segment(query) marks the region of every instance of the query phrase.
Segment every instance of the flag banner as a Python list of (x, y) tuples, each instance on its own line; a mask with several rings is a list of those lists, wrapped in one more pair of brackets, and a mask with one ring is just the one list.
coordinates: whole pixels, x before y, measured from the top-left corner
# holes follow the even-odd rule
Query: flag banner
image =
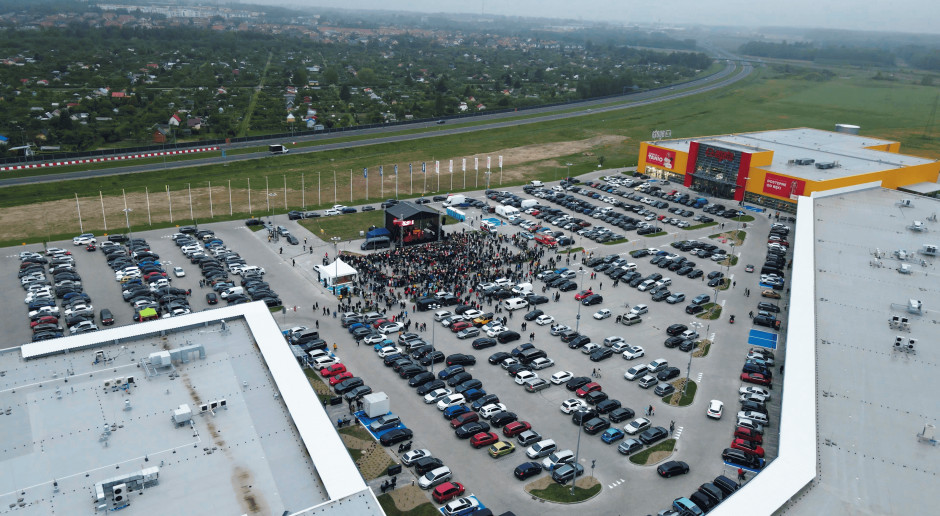
[(413, 173), (413, 164), (409, 163), (409, 172), (410, 174)]
[(503, 166), (503, 157), (504, 156), (500, 155), (498, 157), (498, 164), (501, 169)]
[(383, 173), (383, 167), (381, 164), (379, 168), (380, 176), (381, 178), (384, 174)]
[(435, 161), (435, 173), (438, 174), (440, 173), (440, 163), (439, 161)]
[(363, 168), (363, 172), (364, 178), (367, 178), (368, 176), (368, 170), (367, 168)]
[(465, 172), (466, 172), (466, 158), (463, 158), (462, 161), (462, 171)]
[(491, 156), (487, 156), (487, 164), (486, 166), (487, 170), (490, 170), (491, 166)]
[(479, 167), (479, 159), (480, 158), (476, 157), (474, 159), (474, 170), (477, 171), (478, 171)]
[(422, 173), (426, 173), (426, 162), (422, 162)]
[(453, 159), (449, 160), (449, 173), (453, 173)]

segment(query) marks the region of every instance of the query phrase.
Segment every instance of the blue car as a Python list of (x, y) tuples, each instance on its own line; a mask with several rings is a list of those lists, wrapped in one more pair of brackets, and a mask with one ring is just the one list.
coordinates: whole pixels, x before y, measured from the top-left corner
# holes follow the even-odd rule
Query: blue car
[(673, 501), (673, 508), (681, 514), (687, 514), (697, 516), (704, 515), (704, 511), (689, 499), (681, 496)]
[(464, 392), (465, 399), (469, 402), (471, 402), (481, 398), (486, 395), (486, 391), (481, 388), (479, 389), (470, 389)]
[(363, 328), (366, 326), (362, 323), (356, 323), (351, 325), (347, 328), (350, 334), (351, 333), (356, 329), (359, 328)]
[(444, 418), (449, 420), (454, 418), (462, 414), (467, 413), (471, 411), (469, 407), (465, 405), (462, 404), (458, 405), (451, 406), (445, 409), (443, 413)]
[(605, 430), (601, 436), (602, 441), (608, 444), (611, 444), (625, 437), (625, 433), (618, 428), (610, 428)]
[(464, 367), (461, 365), (453, 365), (441, 370), (438, 374), (438, 378), (442, 379), (446, 379), (456, 374), (464, 371)]

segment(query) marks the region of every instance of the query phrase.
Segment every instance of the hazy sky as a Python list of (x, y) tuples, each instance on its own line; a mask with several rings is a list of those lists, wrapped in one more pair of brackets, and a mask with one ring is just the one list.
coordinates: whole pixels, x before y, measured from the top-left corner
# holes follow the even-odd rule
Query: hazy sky
[[(735, 0), (708, 1), (694, 0), (647, 0), (642, 2), (622, 0), (351, 0), (311, 0), (302, 4), (355, 9), (381, 9), (426, 12), (469, 12), (479, 14), (482, 10), (487, 13), (509, 15), (555, 17), (643, 24), (654, 23), (700, 23), (706, 25), (821, 27), (845, 29), (935, 33), (940, 33), (940, 3), (935, 0), (779, 0), (775, 1)], [(289, 5), (300, 5), (299, 0), (243, 0), (247, 3)]]

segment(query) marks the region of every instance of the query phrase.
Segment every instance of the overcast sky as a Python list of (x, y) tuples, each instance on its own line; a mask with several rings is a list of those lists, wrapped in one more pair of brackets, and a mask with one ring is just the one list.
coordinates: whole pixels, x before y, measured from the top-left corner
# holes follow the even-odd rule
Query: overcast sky
[[(656, 23), (698, 23), (706, 25), (821, 27), (845, 29), (933, 33), (940, 33), (940, 3), (935, 0), (779, 0), (775, 1), (735, 0), (708, 1), (696, 0), (647, 0), (642, 2), (623, 0), (351, 0), (308, 0), (302, 4), (355, 9), (378, 9), (429, 12), (486, 13), (506, 15), (555, 17), (643, 24)], [(247, 3), (287, 5), (300, 5), (299, 0), (243, 0)]]

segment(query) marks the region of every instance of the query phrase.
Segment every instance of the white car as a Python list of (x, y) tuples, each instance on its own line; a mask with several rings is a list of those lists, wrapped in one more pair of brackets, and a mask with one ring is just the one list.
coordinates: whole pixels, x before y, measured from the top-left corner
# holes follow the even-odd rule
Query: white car
[(541, 326), (550, 324), (554, 322), (554, 317), (550, 315), (544, 314), (540, 316), (535, 320), (536, 324), (537, 324)]
[(619, 336), (610, 336), (604, 339), (603, 344), (608, 347), (612, 347), (618, 343), (624, 342), (623, 338)]
[(634, 307), (630, 310), (630, 313), (637, 315), (642, 315), (647, 313), (648, 311), (648, 306), (643, 304), (639, 304)]
[(386, 346), (379, 350), (378, 355), (381, 359), (394, 354), (399, 353), (399, 350), (395, 347), (390, 346)]
[(442, 513), (446, 516), (452, 516), (470, 514), (479, 510), (479, 502), (476, 498), (466, 497), (462, 497), (447, 503), (442, 509)]
[(419, 459), (431, 456), (431, 452), (426, 449), (419, 449), (407, 452), (401, 456), (401, 462), (406, 466), (410, 466)]
[(627, 347), (623, 352), (622, 355), (625, 360), (632, 360), (641, 357), (645, 356), (645, 350), (640, 346), (634, 346), (636, 345)]
[(500, 324), (489, 327), (490, 328), (486, 329), (486, 333), (488, 337), (493, 338), (497, 336), (508, 329)]
[(370, 344), (377, 344), (382, 342), (387, 338), (383, 335), (379, 334), (370, 334), (363, 339), (365, 343)]
[(600, 310), (599, 310), (593, 314), (593, 318), (597, 320), (602, 320), (610, 317), (612, 312), (608, 309), (602, 309)]
[(615, 343), (611, 345), (611, 350), (615, 353), (623, 353), (630, 349), (635, 347), (624, 341), (620, 341)]
[(453, 315), (450, 311), (446, 310), (441, 310), (434, 313), (434, 320), (439, 322), (446, 318), (450, 317)]
[(559, 371), (551, 376), (550, 381), (557, 385), (568, 382), (573, 376), (573, 373), (569, 371)]
[(424, 398), (424, 403), (429, 404), (436, 403), (442, 399), (452, 394), (452, 390), (445, 388), (441, 388), (433, 391), (427, 394)]
[(449, 407), (461, 404), (466, 401), (464, 394), (452, 394), (438, 401), (437, 408), (442, 411)]
[(493, 415), (499, 412), (506, 410), (506, 405), (502, 403), (492, 403), (494, 404), (489, 404), (481, 408), (479, 412), (479, 416), (484, 419), (489, 419)]
[(586, 402), (580, 399), (572, 398), (565, 401), (561, 404), (560, 410), (566, 414), (570, 414), (579, 410), (587, 407)]
[(73, 238), (73, 245), (82, 245), (95, 244), (97, 241), (95, 237), (92, 233), (86, 233)]
[(722, 415), (723, 409), (723, 402), (716, 400), (711, 400), (707, 409), (706, 415), (710, 418), (715, 419), (720, 419)]
[(624, 373), (624, 377), (626, 380), (633, 381), (647, 374), (649, 367), (647, 364), (640, 364), (633, 367)]
[(765, 397), (766, 401), (770, 401), (771, 397), (770, 391), (764, 388), (755, 386), (744, 386), (739, 389), (739, 394), (745, 395), (746, 394), (756, 394)]
[(655, 285), (655, 281), (650, 279), (648, 279), (644, 281), (636, 288), (640, 291), (645, 291), (651, 289)]
[(52, 315), (56, 316), (59, 315), (59, 308), (56, 306), (45, 306), (29, 312), (28, 315), (31, 318), (35, 316), (42, 315)]
[(474, 309), (466, 310), (462, 315), (464, 319), (469, 321), (481, 316), (484, 312)]
[(397, 322), (391, 322), (383, 323), (378, 329), (379, 332), (383, 334), (395, 333), (404, 329), (404, 325), (400, 322), (396, 321)]
[(69, 328), (71, 334), (74, 334), (86, 331), (97, 331), (99, 328), (91, 321), (83, 321), (74, 325)]
[(94, 310), (92, 305), (87, 305), (79, 303), (72, 308), (66, 309), (64, 313), (66, 317), (69, 317), (76, 314), (85, 313), (93, 313)]
[(338, 215), (342, 213), (340, 210), (333, 208), (335, 209), (330, 209), (323, 212), (324, 217), (325, 216), (331, 216)]
[(539, 370), (544, 369), (550, 367), (554, 365), (554, 361), (549, 358), (537, 358), (528, 365), (534, 370)]
[(659, 287), (660, 286), (668, 286), (672, 284), (672, 282), (671, 278), (666, 277), (661, 279), (655, 283), (655, 286)]
[(581, 347), (581, 352), (584, 354), (589, 355), (595, 351), (601, 348), (601, 345), (593, 342), (590, 342)]
[(518, 385), (523, 385), (526, 380), (538, 378), (537, 374), (533, 372), (524, 370), (517, 373), (517, 374), (514, 380)]
[(624, 426), (624, 430), (627, 434), (634, 435), (650, 427), (652, 422), (647, 418), (643, 417), (644, 418), (638, 418)]
[(556, 324), (551, 326), (550, 331), (551, 336), (559, 336), (562, 332), (567, 331), (572, 329), (570, 326), (562, 324)]
[(27, 304), (31, 303), (34, 300), (40, 298), (52, 298), (53, 296), (52, 290), (48, 288), (43, 289), (31, 291), (27, 294), (24, 302)]

